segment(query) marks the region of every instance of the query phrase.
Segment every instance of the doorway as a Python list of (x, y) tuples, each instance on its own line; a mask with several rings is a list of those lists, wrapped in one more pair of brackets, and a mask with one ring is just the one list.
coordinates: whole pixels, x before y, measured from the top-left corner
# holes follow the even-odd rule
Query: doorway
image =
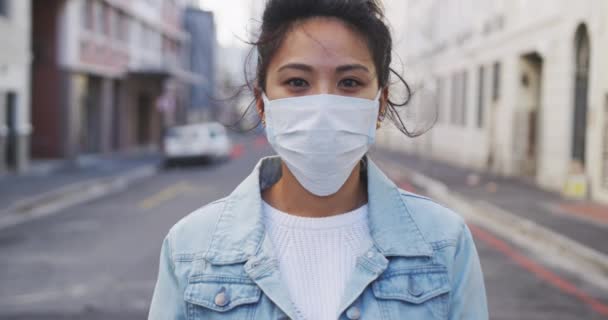
[(584, 172), (586, 153), (586, 138), (587, 120), (588, 98), (588, 87), (590, 60), (590, 42), (588, 32), (585, 25), (580, 25), (577, 29), (575, 39), (575, 58), (574, 89), (574, 106), (573, 129), (571, 155), (574, 165)]
[(531, 52), (520, 57), (520, 67), (519, 104), (516, 113), (515, 132), (515, 151), (517, 156), (520, 175), (531, 177), (536, 176), (537, 170), (539, 150), (540, 121), (543, 75), (543, 58), (536, 52)]
[(100, 151), (101, 139), (101, 107), (100, 103), (101, 99), (101, 79), (94, 76), (89, 76), (87, 80), (86, 93), (83, 97), (83, 101), (81, 105), (81, 115), (80, 138), (81, 150), (85, 153), (96, 153)]
[(122, 108), (121, 104), (122, 100), (122, 85), (121, 80), (114, 80), (112, 84), (113, 88), (113, 92), (112, 111), (112, 122), (111, 127), (112, 143), (112, 150), (119, 150), (121, 147), (122, 123), (122, 119), (121, 114)]
[(17, 145), (18, 141), (17, 124), (16, 118), (17, 116), (17, 94), (13, 92), (9, 92), (6, 95), (6, 112), (5, 116), (7, 129), (7, 137), (5, 155), (6, 155), (5, 159), (6, 166), (8, 170), (15, 170), (17, 167)]
[(150, 122), (151, 114), (150, 110), (152, 107), (150, 104), (151, 100), (147, 94), (141, 94), (138, 96), (137, 105), (137, 145), (146, 145), (150, 143)]

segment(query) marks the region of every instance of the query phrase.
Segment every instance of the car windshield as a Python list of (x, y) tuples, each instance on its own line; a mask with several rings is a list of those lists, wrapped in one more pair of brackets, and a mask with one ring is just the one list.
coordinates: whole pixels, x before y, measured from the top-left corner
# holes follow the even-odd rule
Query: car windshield
[(178, 137), (180, 134), (180, 130), (181, 129), (173, 127), (175, 128), (169, 128), (166, 132), (166, 136), (169, 137)]

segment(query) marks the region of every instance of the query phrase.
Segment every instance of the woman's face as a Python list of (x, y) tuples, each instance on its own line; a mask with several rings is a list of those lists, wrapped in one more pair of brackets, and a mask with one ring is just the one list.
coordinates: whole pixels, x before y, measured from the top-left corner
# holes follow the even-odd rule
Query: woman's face
[(349, 96), (370, 99), (374, 99), (379, 90), (375, 67), (371, 54), (364, 37), (337, 19), (331, 18), (311, 18), (296, 25), (286, 36), (282, 44), (271, 60), (267, 70), (266, 87), (266, 94), (270, 100), (299, 96), (321, 94), (329, 94)]

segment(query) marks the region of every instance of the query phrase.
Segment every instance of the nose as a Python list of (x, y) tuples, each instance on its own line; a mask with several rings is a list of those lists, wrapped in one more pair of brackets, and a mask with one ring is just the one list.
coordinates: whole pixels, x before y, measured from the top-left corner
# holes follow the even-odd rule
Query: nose
[(329, 79), (324, 80), (319, 80), (313, 91), (313, 94), (337, 94), (337, 89)]

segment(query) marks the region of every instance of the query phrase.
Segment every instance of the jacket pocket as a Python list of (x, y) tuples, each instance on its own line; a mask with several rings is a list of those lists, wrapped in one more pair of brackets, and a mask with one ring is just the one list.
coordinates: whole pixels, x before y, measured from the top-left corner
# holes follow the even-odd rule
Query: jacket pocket
[(236, 279), (216, 279), (208, 281), (202, 281), (188, 284), (184, 294), (188, 319), (192, 320), (201, 319), (253, 319), (256, 305), (260, 299), (261, 291), (254, 283), (248, 283), (246, 280), (240, 281)]
[(372, 284), (372, 290), (374, 295), (379, 301), (384, 319), (400, 319), (410, 317), (413, 319), (446, 319), (448, 311), (449, 297), (450, 288), (449, 279), (446, 268), (442, 266), (426, 267), (413, 269), (395, 270), (389, 271)]

